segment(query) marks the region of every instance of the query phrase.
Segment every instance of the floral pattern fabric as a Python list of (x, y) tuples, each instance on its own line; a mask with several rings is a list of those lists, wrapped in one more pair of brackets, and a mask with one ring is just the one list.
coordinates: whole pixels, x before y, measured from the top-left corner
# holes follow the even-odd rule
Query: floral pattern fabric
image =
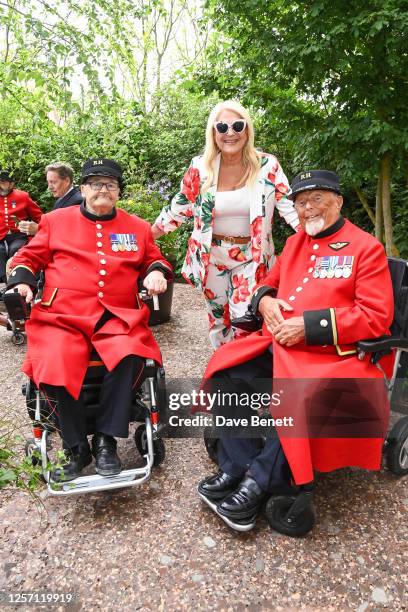
[[(182, 270), (182, 274), (186, 281), (201, 290), (206, 290), (209, 270), (214, 218), (214, 211), (220, 161), (220, 154), (214, 162), (214, 175), (213, 184), (202, 194), (201, 187), (207, 178), (201, 155), (193, 159), (181, 183), (180, 190), (174, 197), (169, 205), (165, 206), (154, 223), (162, 232), (170, 233), (193, 216), (194, 228), (188, 243), (186, 256)], [(263, 153), (261, 159), (261, 166), (255, 182), (248, 189), (249, 197), (251, 245), (252, 258), (250, 267), (251, 275), (247, 274), (237, 282), (243, 282), (243, 289), (231, 294), (243, 296), (246, 292), (244, 279), (248, 279), (249, 294), (254, 285), (262, 280), (274, 263), (274, 247), (272, 236), (273, 213), (276, 206), (281, 217), (296, 230), (300, 229), (298, 218), (292, 202), (286, 197), (290, 190), (287, 179), (276, 157)], [(244, 263), (241, 246), (229, 244), (229, 258), (237, 264)], [(248, 295), (245, 304), (249, 303), (251, 295)]]
[(247, 309), (249, 301), (255, 282), (251, 243), (235, 245), (225, 241), (216, 241), (212, 246), (210, 256), (206, 285), (204, 292), (209, 323), (209, 334), (212, 345), (216, 348), (235, 338), (247, 335), (244, 331), (231, 327), (231, 319), (243, 316)]

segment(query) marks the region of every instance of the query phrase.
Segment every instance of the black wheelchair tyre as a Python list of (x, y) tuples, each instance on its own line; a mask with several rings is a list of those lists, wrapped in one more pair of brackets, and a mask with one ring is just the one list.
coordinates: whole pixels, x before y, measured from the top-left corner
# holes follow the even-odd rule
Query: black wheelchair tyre
[(11, 338), (12, 343), (17, 346), (22, 345), (25, 343), (25, 335), (21, 332), (18, 331), (18, 332), (13, 333), (12, 337)]
[(387, 439), (386, 462), (388, 468), (394, 475), (401, 476), (408, 474), (408, 416), (405, 416), (398, 421), (393, 427), (390, 432)]
[(300, 537), (306, 535), (313, 527), (315, 523), (315, 512), (312, 504), (309, 504), (300, 515), (299, 515), (289, 523), (284, 517), (294, 502), (296, 498), (295, 496), (272, 496), (268, 501), (265, 508), (265, 514), (271, 528), (280, 533), (294, 537)]
[(211, 427), (207, 427), (204, 429), (203, 436), (204, 444), (209, 457), (214, 463), (218, 463), (218, 446), (219, 438), (213, 437), (212, 432), (213, 431)]
[[(148, 451), (146, 429), (145, 425), (140, 425), (135, 432), (135, 444), (141, 456), (145, 455)], [(159, 439), (153, 440), (153, 450), (154, 456), (153, 465), (156, 467), (164, 461), (166, 454), (164, 442), (161, 438), (157, 438)]]

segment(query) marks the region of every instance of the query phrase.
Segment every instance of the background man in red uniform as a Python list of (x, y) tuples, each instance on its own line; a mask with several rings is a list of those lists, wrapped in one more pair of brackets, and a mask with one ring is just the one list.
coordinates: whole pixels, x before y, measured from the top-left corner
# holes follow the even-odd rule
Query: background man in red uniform
[(34, 221), (35, 228), (41, 217), (42, 213), (39, 207), (30, 197), (28, 193), (14, 188), (14, 180), (9, 171), (0, 171), (0, 282), (5, 282), (6, 278), (6, 266), (7, 260), (13, 256), (18, 250), (27, 243), (28, 236), (36, 232), (30, 232), (30, 223)]
[(127, 437), (132, 390), (142, 375), (143, 358), (151, 358), (161, 364), (160, 351), (148, 327), (149, 309), (139, 301), (137, 283), (140, 275), (150, 295), (164, 292), (172, 273), (170, 264), (163, 258), (152, 237), (150, 226), (147, 222), (116, 207), (123, 184), (121, 167), (111, 159), (90, 159), (83, 165), (81, 190), (84, 197), (83, 205), (58, 209), (43, 216), (36, 237), (13, 258), (9, 286), (15, 286), (27, 302), (32, 302), (36, 271), (45, 269), (45, 283), (41, 302), (35, 304), (26, 326), (28, 345), (23, 371), (52, 397), (57, 398), (59, 423), (68, 461), (63, 472), (57, 470), (52, 478), (68, 480), (75, 478), (92, 459), (80, 391), (87, 368), (92, 347), (96, 349), (107, 368), (100, 395), (100, 408), (96, 416), (92, 449), (98, 473), (105, 476), (120, 473), (121, 463), (116, 451), (116, 437)]
[[(265, 444), (257, 438), (222, 438), (219, 442), (219, 472), (199, 483), (199, 494), (218, 502), (218, 512), (233, 521), (255, 516), (266, 495), (288, 485), (289, 473), (297, 485), (313, 481), (313, 470), (330, 471), (347, 466), (380, 469), (382, 447), (388, 423), (389, 408), (382, 372), (370, 362), (369, 354), (362, 361), (357, 358), (356, 343), (360, 340), (386, 335), (393, 318), (393, 292), (386, 257), (382, 245), (373, 237), (343, 218), (340, 213), (343, 201), (337, 175), (331, 171), (316, 170), (299, 174), (292, 182), (292, 195), (303, 231), (289, 238), (281, 255), (262, 284), (255, 289), (252, 299), (252, 309), (263, 316), (263, 330), (224, 346), (214, 353), (207, 367), (205, 378), (222, 379), (222, 389), (258, 391), (260, 380), (272, 375), (272, 352), (273, 363), (274, 391), (281, 392), (281, 406), (271, 409), (272, 416), (293, 416), (295, 431), (279, 428), (278, 437), (267, 438)], [(312, 420), (318, 425), (309, 433)]]

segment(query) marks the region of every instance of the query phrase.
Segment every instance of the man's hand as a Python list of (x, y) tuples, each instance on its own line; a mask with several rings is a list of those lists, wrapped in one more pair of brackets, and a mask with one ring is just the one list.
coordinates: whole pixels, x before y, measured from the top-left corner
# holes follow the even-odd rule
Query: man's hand
[(17, 289), (18, 293), (22, 296), (26, 298), (26, 302), (29, 303), (33, 300), (33, 294), (32, 290), (29, 285), (25, 284), (19, 284), (14, 287), (14, 289)]
[(24, 220), (26, 221), (20, 221), (19, 225), (18, 226), (19, 231), (28, 235), (32, 236), (36, 234), (38, 230), (38, 224), (33, 221), (28, 221)]
[(289, 347), (301, 342), (305, 336), (304, 316), (296, 316), (285, 320), (277, 325), (271, 333), (272, 333), (276, 341), (280, 344)]
[(288, 311), (293, 311), (293, 308), (288, 303), (281, 299), (272, 298), (272, 297), (267, 295), (262, 297), (259, 303), (258, 309), (263, 318), (268, 329), (273, 335), (275, 327), (284, 321), (281, 311), (281, 309)]
[(167, 286), (167, 281), (164, 276), (162, 272), (158, 270), (154, 270), (148, 274), (145, 278), (143, 282), (143, 286), (148, 290), (148, 295), (155, 295), (166, 292)]

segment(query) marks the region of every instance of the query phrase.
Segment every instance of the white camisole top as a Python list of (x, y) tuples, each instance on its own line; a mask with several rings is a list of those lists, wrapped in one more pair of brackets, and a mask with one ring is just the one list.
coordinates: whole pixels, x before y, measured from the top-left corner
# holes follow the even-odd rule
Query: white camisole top
[(249, 195), (249, 188), (246, 186), (236, 190), (217, 192), (215, 196), (214, 218), (213, 233), (230, 236), (250, 236), (250, 218)]

